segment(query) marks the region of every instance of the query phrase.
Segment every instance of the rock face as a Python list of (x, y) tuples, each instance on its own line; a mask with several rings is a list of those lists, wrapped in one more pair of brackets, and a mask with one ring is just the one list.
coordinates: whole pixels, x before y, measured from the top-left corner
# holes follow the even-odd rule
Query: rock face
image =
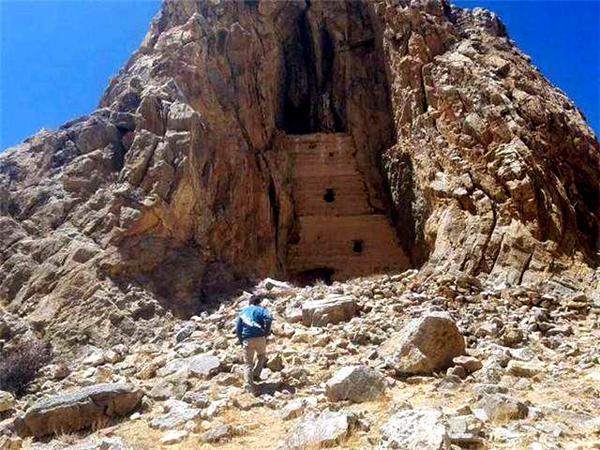
[(70, 394), (61, 395), (35, 404), (15, 420), (15, 428), (21, 437), (29, 436), (40, 437), (54, 433), (69, 432), (87, 428), (101, 421), (125, 415), (135, 409), (141, 400), (142, 394), (128, 385), (116, 384), (101, 384), (92, 386)]
[(331, 379), (326, 382), (326, 395), (329, 401), (334, 401), (349, 400), (353, 402), (359, 402), (377, 399), (383, 394), (385, 387), (383, 376), (375, 370), (365, 366), (347, 366), (337, 371)]
[(453, 320), (445, 313), (430, 312), (424, 314), (422, 318), (415, 319), (405, 326), (402, 331), (385, 343), (383, 352), (388, 355), (388, 362), (398, 373), (415, 374), (424, 374), (443, 369), (451, 365), (454, 358), (465, 353), (465, 341)]
[[(0, 299), (10, 310), (40, 326), (57, 345), (75, 334), (80, 342), (113, 343), (152, 337), (166, 310), (189, 316), (202, 300), (260, 275), (284, 278), (300, 274), (341, 277), (367, 272), (422, 267), (423, 278), (438, 270), (455, 269), (511, 285), (544, 283), (550, 289), (572, 292), (591, 288), (598, 242), (600, 153), (596, 138), (573, 103), (549, 83), (511, 42), (498, 18), (484, 10), (458, 10), (444, 0), (272, 2), (268, 1), (188, 2), (166, 0), (142, 45), (108, 87), (97, 110), (54, 131), (43, 131), (0, 156)], [(347, 174), (324, 171), (321, 184), (297, 189), (302, 163), (289, 142), (317, 141), (313, 156), (321, 151), (323, 141), (340, 139), (340, 162), (351, 168)], [(90, 320), (88, 310), (99, 311)]]

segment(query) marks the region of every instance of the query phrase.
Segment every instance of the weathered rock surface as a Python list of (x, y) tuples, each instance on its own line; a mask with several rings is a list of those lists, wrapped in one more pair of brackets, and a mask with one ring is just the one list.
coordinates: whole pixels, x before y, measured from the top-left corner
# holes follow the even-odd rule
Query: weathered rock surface
[(458, 329), (454, 321), (445, 313), (427, 312), (421, 318), (415, 319), (405, 326), (401, 332), (384, 344), (383, 353), (388, 355), (388, 364), (400, 373), (415, 374), (424, 374), (443, 369), (450, 366), (454, 357), (465, 354), (465, 343), (464, 338)]
[(142, 397), (142, 393), (128, 385), (120, 384), (100, 384), (85, 388), (70, 394), (65, 394), (42, 401), (35, 404), (15, 420), (15, 427), (19, 435), (23, 437), (30, 436), (39, 437), (56, 433), (75, 431), (89, 427), (101, 421), (125, 415), (137, 407)]
[[(10, 311), (27, 318), (57, 344), (73, 341), (101, 345), (152, 339), (169, 313), (187, 316), (197, 309), (199, 299), (209, 298), (258, 276), (287, 277), (288, 249), (302, 241), (308, 229), (296, 216), (296, 207), (327, 208), (327, 190), (317, 199), (293, 195), (294, 159), (286, 144), (288, 136), (342, 133), (356, 149), (352, 163), (353, 187), (347, 194), (363, 200), (337, 199), (353, 225), (339, 233), (347, 267), (334, 263), (349, 273), (406, 266), (423, 267), (421, 279), (453, 269), (508, 285), (526, 284), (567, 295), (597, 287), (594, 270), (598, 247), (600, 155), (598, 141), (575, 105), (541, 75), (514, 45), (496, 16), (484, 10), (461, 10), (444, 1), (276, 2), (180, 2), (167, 0), (143, 43), (109, 86), (97, 110), (54, 131), (43, 131), (0, 155), (0, 298)], [(380, 268), (375, 264), (369, 243), (396, 242)], [(331, 276), (331, 269), (311, 261), (310, 277)], [(377, 219), (372, 227), (356, 219), (361, 208)], [(399, 233), (391, 236), (391, 222)]]
[(544, 370), (540, 364), (524, 362), (523, 361), (511, 360), (507, 366), (507, 372), (513, 375), (521, 377), (531, 377), (536, 375)]
[(455, 365), (463, 367), (467, 373), (471, 373), (476, 371), (482, 368), (483, 366), (482, 362), (476, 358), (468, 356), (458, 356), (452, 359)]
[(13, 409), (14, 405), (14, 397), (11, 393), (3, 391), (0, 391), (0, 413)]
[(323, 326), (329, 323), (335, 324), (341, 322), (349, 320), (357, 314), (356, 302), (353, 298), (345, 296), (335, 295), (331, 295), (324, 299), (305, 302), (302, 306), (302, 320), (305, 325), (310, 326)]
[(150, 422), (150, 426), (162, 430), (169, 430), (181, 427), (188, 421), (199, 417), (201, 410), (193, 407), (186, 402), (174, 399), (168, 399), (164, 405), (164, 414), (161, 415), (155, 418)]
[(384, 377), (377, 371), (366, 366), (348, 366), (342, 368), (335, 373), (331, 379), (326, 382), (326, 395), (329, 400), (334, 402), (344, 400), (348, 400), (354, 402), (361, 402), (369, 400), (373, 400), (381, 397), (385, 389)]
[(442, 413), (434, 409), (416, 409), (414, 410), (407, 410), (394, 414), (382, 428), (382, 436), (379, 445), (379, 449), (433, 450), (450, 450), (450, 440), (442, 417)]
[(356, 421), (356, 416), (345, 412), (335, 412), (327, 411), (322, 413), (317, 417), (312, 417), (306, 418), (297, 424), (289, 433), (287, 440), (282, 448), (291, 449), (299, 449), (326, 447), (342, 444), (345, 439), (349, 436)]
[(204, 433), (200, 438), (201, 441), (209, 443), (215, 443), (224, 441), (232, 437), (233, 431), (231, 426), (224, 424), (225, 425), (220, 425)]
[(219, 358), (209, 354), (201, 354), (182, 359), (174, 359), (168, 362), (164, 367), (157, 371), (157, 375), (162, 376), (166, 376), (177, 373), (181, 374), (186, 378), (189, 376), (200, 378), (207, 378), (217, 373), (221, 364)]
[(160, 439), (160, 443), (164, 445), (172, 445), (180, 442), (186, 438), (189, 433), (183, 430), (171, 430), (166, 432), (162, 435)]
[(522, 419), (526, 417), (528, 412), (528, 407), (524, 403), (517, 399), (503, 394), (493, 394), (489, 395), (485, 395), (479, 402), (479, 406), (483, 409), (490, 420), (497, 420), (501, 421), (518, 419)]

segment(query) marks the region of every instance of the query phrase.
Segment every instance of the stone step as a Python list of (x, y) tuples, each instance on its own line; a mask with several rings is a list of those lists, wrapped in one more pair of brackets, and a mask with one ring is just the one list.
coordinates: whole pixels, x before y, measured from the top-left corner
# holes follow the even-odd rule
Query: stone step
[(299, 240), (288, 246), (287, 267), (290, 274), (327, 273), (333, 279), (345, 279), (355, 276), (404, 270), (411, 265), (399, 244), (395, 229), (385, 215), (380, 214), (371, 206), (365, 178), (358, 168), (356, 160), (357, 151), (351, 136), (339, 133), (333, 134), (316, 134), (284, 137), (285, 149), (291, 153), (294, 166), (292, 192), (299, 233)]
[(358, 216), (305, 216), (299, 218), (300, 241), (288, 247), (288, 269), (293, 273), (299, 273), (318, 268), (330, 268), (335, 272), (334, 279), (343, 279), (364, 274), (381, 273), (402, 270), (410, 266), (409, 261), (399, 244), (395, 231), (386, 216), (377, 214), (369, 214)]
[(296, 181), (293, 186), (293, 193), (297, 215), (301, 216), (306, 215), (362, 215), (375, 212), (369, 203), (366, 187), (360, 176), (356, 173), (351, 175), (333, 176), (307, 177)]

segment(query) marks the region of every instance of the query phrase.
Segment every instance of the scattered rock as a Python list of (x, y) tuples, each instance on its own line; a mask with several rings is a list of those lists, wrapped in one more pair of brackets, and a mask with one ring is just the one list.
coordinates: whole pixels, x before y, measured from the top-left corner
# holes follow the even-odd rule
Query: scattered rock
[(221, 364), (219, 358), (216, 357), (210, 354), (202, 354), (180, 359), (175, 359), (171, 361), (163, 368), (157, 371), (157, 375), (163, 377), (177, 372), (181, 372), (185, 373), (189, 376), (193, 376), (198, 378), (205, 379), (217, 373), (219, 370)]
[(474, 393), (480, 397), (482, 397), (487, 394), (497, 394), (499, 393), (504, 394), (508, 392), (508, 388), (504, 386), (499, 385), (495, 384), (476, 384), (472, 389)]
[(337, 412), (325, 411), (317, 417), (307, 417), (297, 424), (289, 433), (285, 443), (281, 448), (293, 450), (298, 449), (317, 448), (337, 445), (341, 445), (350, 434), (357, 421), (356, 417), (352, 414), (344, 412)]
[(351, 297), (339, 295), (330, 295), (324, 299), (305, 302), (302, 306), (302, 319), (305, 326), (323, 326), (330, 323), (335, 324), (349, 320), (357, 314), (357, 308), (355, 300)]
[(222, 424), (224, 425), (219, 425), (202, 434), (200, 438), (201, 441), (209, 443), (213, 443), (222, 442), (231, 438), (233, 434), (233, 430), (231, 426), (226, 424)]
[(169, 430), (181, 427), (188, 421), (199, 417), (201, 411), (199, 409), (191, 407), (188, 403), (179, 400), (172, 399), (165, 401), (164, 406), (165, 414), (155, 418), (150, 422), (150, 427), (162, 430)]
[(260, 290), (260, 288), (264, 289), (268, 291), (283, 291), (288, 290), (292, 287), (289, 283), (280, 281), (270, 278), (266, 278), (260, 282), (257, 286)]
[(462, 379), (466, 378), (467, 374), (467, 372), (463, 366), (458, 365), (453, 367), (448, 368), (447, 372), (446, 373), (448, 377), (456, 377), (460, 379)]
[(104, 353), (99, 351), (96, 351), (83, 360), (82, 363), (88, 365), (93, 366), (97, 366), (101, 365), (105, 363)]
[(285, 407), (281, 410), (280, 417), (284, 420), (289, 420), (294, 419), (301, 416), (304, 412), (305, 408), (305, 403), (304, 399), (294, 399), (287, 403)]
[(543, 369), (539, 364), (515, 360), (511, 360), (508, 364), (506, 369), (509, 374), (520, 377), (532, 377), (540, 373)]
[(462, 447), (477, 446), (481, 446), (485, 445), (485, 441), (483, 438), (482, 422), (472, 415), (468, 414), (455, 417), (451, 417), (447, 419), (448, 435), (451, 443)]
[(528, 407), (522, 402), (510, 396), (502, 394), (492, 394), (490, 395), (484, 395), (481, 400), (479, 400), (478, 405), (485, 413), (488, 418), (493, 421), (502, 421), (518, 419), (522, 419), (526, 417), (528, 412)]
[(458, 366), (460, 366), (464, 368), (466, 372), (471, 373), (476, 371), (482, 368), (483, 366), (482, 362), (478, 359), (474, 357), (470, 356), (463, 355), (453, 358), (453, 363)]
[(178, 443), (182, 441), (187, 437), (189, 433), (183, 430), (169, 430), (162, 435), (160, 439), (160, 443), (164, 445), (172, 445)]
[(266, 366), (266, 367), (272, 371), (277, 372), (283, 370), (284, 366), (283, 358), (280, 354), (276, 354), (267, 361)]
[(196, 330), (196, 327), (194, 323), (189, 323), (184, 326), (176, 333), (175, 337), (175, 341), (179, 343), (183, 341), (193, 334), (192, 333)]
[(415, 409), (403, 411), (394, 414), (382, 428), (382, 434), (378, 449), (435, 450), (450, 450), (450, 440), (443, 419), (442, 413), (434, 409)]
[(45, 370), (48, 374), (48, 378), (55, 380), (61, 380), (67, 377), (71, 372), (68, 366), (65, 364), (58, 363), (60, 364), (52, 364), (46, 367)]
[(334, 375), (326, 384), (326, 395), (329, 400), (335, 402), (343, 400), (348, 400), (354, 402), (360, 402), (377, 399), (382, 395), (385, 389), (384, 377), (377, 371), (366, 366), (357, 365), (359, 366), (349, 366), (339, 369)]
[(423, 317), (413, 320), (397, 335), (384, 344), (382, 351), (385, 356), (389, 366), (394, 368), (398, 373), (409, 374), (425, 374), (447, 368), (451, 365), (453, 358), (465, 354), (465, 342), (455, 323), (447, 314), (436, 312), (427, 312)]

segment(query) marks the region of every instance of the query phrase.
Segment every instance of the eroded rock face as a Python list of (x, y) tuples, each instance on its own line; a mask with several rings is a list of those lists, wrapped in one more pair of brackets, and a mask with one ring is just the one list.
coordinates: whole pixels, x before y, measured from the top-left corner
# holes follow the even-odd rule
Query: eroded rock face
[(140, 48), (108, 87), (99, 109), (52, 132), (43, 131), (0, 156), (0, 298), (10, 309), (45, 331), (54, 342), (109, 344), (155, 336), (156, 324), (171, 313), (189, 315), (203, 298), (232, 288), (255, 276), (288, 276), (288, 249), (300, 235), (293, 187), (294, 159), (285, 148), (286, 134), (342, 133), (353, 141), (356, 172), (360, 175), (369, 210), (396, 225), (397, 241), (398, 268), (426, 266), (421, 275), (450, 268), (509, 284), (548, 282), (561, 291), (589, 289), (593, 282), (593, 259), (598, 247), (600, 153), (596, 138), (575, 106), (532, 67), (528, 58), (514, 47), (496, 16), (482, 10), (462, 11), (442, 1), (304, 2), (183, 2), (166, 0)]

